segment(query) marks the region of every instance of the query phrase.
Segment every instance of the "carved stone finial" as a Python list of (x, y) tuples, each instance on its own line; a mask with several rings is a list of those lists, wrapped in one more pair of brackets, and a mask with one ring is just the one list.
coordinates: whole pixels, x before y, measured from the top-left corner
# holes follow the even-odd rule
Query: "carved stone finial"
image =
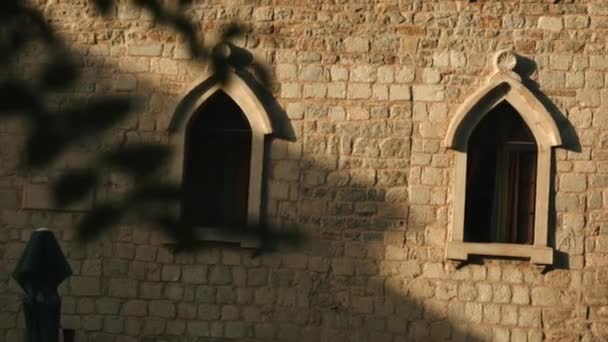
[(499, 51), (495, 54), (494, 61), (494, 65), (496, 72), (508, 72), (512, 71), (515, 67), (517, 63), (517, 56), (512, 50), (508, 49), (503, 50)]

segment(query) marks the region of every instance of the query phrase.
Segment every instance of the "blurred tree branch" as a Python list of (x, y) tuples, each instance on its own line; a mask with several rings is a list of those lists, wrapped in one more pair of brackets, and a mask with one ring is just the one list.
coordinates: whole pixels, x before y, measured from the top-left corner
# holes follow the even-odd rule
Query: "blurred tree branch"
[[(0, 117), (20, 116), (26, 119), (29, 129), (23, 163), (26, 170), (45, 170), (68, 149), (83, 140), (101, 136), (133, 113), (136, 102), (132, 96), (90, 96), (85, 103), (72, 104), (59, 110), (47, 104), (47, 100), (55, 91), (71, 91), (80, 77), (79, 68), (68, 48), (40, 12), (19, 0), (3, 0), (0, 4)], [(155, 143), (146, 143), (138, 145), (119, 146), (95, 156), (92, 164), (66, 172), (53, 184), (53, 193), (56, 205), (62, 207), (82, 200), (93, 192), (100, 183), (103, 170), (117, 170), (131, 179), (134, 185), (122, 198), (98, 202), (91, 211), (87, 212), (77, 228), (77, 234), (81, 241), (89, 241), (99, 236), (128, 216), (134, 214), (148, 224), (159, 227), (174, 240), (178, 249), (199, 248), (193, 227), (188, 227), (176, 216), (172, 216), (166, 211), (149, 210), (149, 204), (154, 203), (166, 207), (180, 203), (181, 191), (179, 184), (166, 184), (162, 182), (161, 170), (168, 160), (171, 152), (166, 145)], [(226, 51), (232, 40), (244, 34), (244, 28), (237, 24), (229, 24), (221, 33), (219, 42), (212, 46), (205, 45), (196, 28), (188, 19), (185, 12), (192, 1), (186, 0), (177, 0), (175, 6), (168, 6), (166, 1), (152, 0), (133, 0), (131, 4), (151, 13), (157, 22), (177, 31), (186, 42), (193, 58), (201, 63), (209, 63), (213, 71), (213, 78), (218, 82), (228, 82), (229, 67), (239, 67), (238, 61), (232, 61)], [(33, 45), (41, 45), (44, 50), (43, 68), (33, 77), (26, 77), (15, 72), (20, 54)], [(110, 16), (116, 5), (115, 0), (90, 0), (102, 16)], [(271, 79), (263, 66), (255, 64), (254, 69), (264, 84)], [(270, 236), (269, 230), (261, 226), (259, 232), (261, 236)]]

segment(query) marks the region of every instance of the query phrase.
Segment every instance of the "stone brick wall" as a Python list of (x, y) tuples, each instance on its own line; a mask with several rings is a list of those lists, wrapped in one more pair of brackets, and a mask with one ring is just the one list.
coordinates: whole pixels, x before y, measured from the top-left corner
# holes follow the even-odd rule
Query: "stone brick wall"
[[(57, 107), (92, 94), (125, 93), (140, 96), (145, 104), (143, 111), (104, 138), (71, 151), (48, 172), (30, 175), (17, 170), (17, 160), (22, 152), (24, 131), (21, 122), (0, 121), (0, 341), (20, 341), (23, 323), (18, 286), (9, 277), (33, 227), (50, 226), (56, 233), (76, 273), (63, 287), (63, 326), (77, 330), (77, 340), (95, 342), (266, 340), (289, 341), (411, 341), (447, 340), (495, 341), (599, 341), (608, 338), (608, 10), (606, 0), (514, 0), (473, 2), (445, 0), (357, 1), (196, 1), (190, 14), (207, 33), (235, 20), (251, 26), (252, 32), (238, 42), (274, 71), (273, 94), (290, 122), (297, 140), (270, 139), (264, 206), (267, 221), (287, 227), (295, 226), (311, 238), (303, 247), (255, 257), (247, 249), (213, 247), (195, 254), (173, 254), (162, 245), (163, 239), (142, 226), (121, 226), (98, 242), (83, 247), (74, 241), (72, 228), (90, 202), (65, 211), (57, 211), (47, 199), (48, 181), (61, 171), (87, 162), (90, 153), (118, 143), (144, 140), (167, 141), (167, 125), (178, 101), (206, 71), (189, 59), (186, 48), (173, 33), (155, 24), (151, 17), (120, 2), (113, 19), (98, 18), (87, 1), (39, 0), (37, 4), (71, 43), (82, 64), (84, 78), (75, 92), (56, 98)], [(560, 126), (566, 145), (555, 150), (550, 235), (550, 245), (556, 249), (556, 265), (544, 270), (525, 261), (485, 258), (482, 263), (459, 266), (443, 257), (450, 217), (453, 154), (440, 145), (450, 119), (458, 105), (486, 80), (494, 52), (510, 46), (525, 59), (520, 71), (529, 85), (539, 93)], [(96, 197), (110, 196), (127, 186), (118, 175), (110, 174)], [(38, 61), (36, 52), (24, 57), (23, 73), (31, 72)]]

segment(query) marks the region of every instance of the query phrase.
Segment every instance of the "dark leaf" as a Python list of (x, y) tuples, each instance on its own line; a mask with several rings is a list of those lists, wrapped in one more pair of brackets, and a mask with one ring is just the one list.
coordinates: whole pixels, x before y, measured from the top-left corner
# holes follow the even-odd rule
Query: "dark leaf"
[[(64, 150), (66, 147), (68, 142), (65, 135), (60, 133), (49, 125), (45, 128), (43, 124), (38, 123), (29, 135), (26, 146), (26, 159), (25, 161), (27, 166), (37, 168), (48, 164), (55, 160)], [(69, 132), (64, 132), (65, 134), (69, 134)]]
[(153, 218), (153, 223), (159, 227), (165, 235), (169, 237), (173, 242), (172, 247), (174, 252), (182, 252), (194, 250), (201, 247), (200, 240), (197, 238), (194, 227), (186, 224), (181, 220), (179, 218), (167, 215), (161, 215)]
[(191, 5), (193, 1), (194, 0), (179, 0), (179, 2), (178, 3), (181, 8), (187, 7)]
[(64, 116), (64, 120), (65, 128), (73, 134), (77, 136), (86, 136), (97, 133), (101, 133), (119, 122), (126, 117), (133, 107), (133, 99), (126, 96), (109, 96), (95, 98), (91, 100), (85, 105), (81, 107), (74, 108), (66, 112)]
[(149, 184), (141, 186), (133, 192), (132, 200), (137, 201), (161, 201), (165, 202), (172, 201), (177, 201), (181, 200), (182, 196), (181, 186), (177, 185), (157, 183), (159, 184)]
[(25, 83), (14, 80), (9, 80), (0, 83), (0, 113), (7, 114), (25, 114), (22, 112), (31, 110), (33, 105), (35, 105), (37, 97)]
[(279, 246), (296, 246), (304, 242), (304, 236), (293, 227), (289, 229), (278, 229), (275, 227), (270, 227), (265, 225), (261, 225), (256, 227), (249, 227), (249, 230), (257, 232), (255, 233), (261, 244), (254, 254), (254, 257), (262, 254), (266, 252), (276, 251)]
[(238, 38), (244, 35), (245, 31), (245, 27), (237, 23), (232, 23), (226, 26), (222, 33), (222, 40), (225, 41), (229, 41), (233, 39)]
[(97, 174), (91, 170), (73, 170), (62, 175), (58, 181), (54, 183), (53, 190), (54, 201), (58, 206), (62, 207), (70, 204), (82, 199), (93, 190), (97, 183)]
[(84, 216), (77, 226), (77, 236), (80, 241), (84, 242), (88, 242), (96, 238), (105, 231), (118, 223), (122, 218), (124, 214), (124, 208), (123, 210), (119, 204), (104, 204), (94, 208)]
[(114, 1), (112, 0), (93, 0), (94, 3), (96, 7), (102, 15), (106, 15), (110, 14)]
[(165, 21), (165, 12), (162, 8), (160, 4), (157, 0), (134, 0), (134, 3), (138, 6), (146, 9), (152, 13), (157, 19)]
[(198, 40), (195, 28), (189, 20), (180, 16), (172, 18), (171, 25), (184, 36), (187, 42), (191, 54), (194, 59), (205, 58), (205, 52)]
[(26, 7), (22, 7), (23, 12), (28, 21), (28, 25), (24, 29), (34, 32), (46, 43), (50, 45), (54, 48), (59, 48), (61, 44), (53, 29), (41, 13), (35, 9)]
[(127, 146), (109, 153), (102, 160), (109, 165), (116, 167), (135, 176), (142, 176), (147, 174), (151, 174), (159, 169), (167, 160), (170, 154), (170, 149), (166, 146), (154, 144), (140, 144)]
[(78, 71), (76, 67), (67, 56), (58, 56), (49, 64), (46, 67), (43, 71), (41, 77), (41, 85), (46, 88), (57, 89), (64, 89), (73, 84), (76, 80), (78, 76)]

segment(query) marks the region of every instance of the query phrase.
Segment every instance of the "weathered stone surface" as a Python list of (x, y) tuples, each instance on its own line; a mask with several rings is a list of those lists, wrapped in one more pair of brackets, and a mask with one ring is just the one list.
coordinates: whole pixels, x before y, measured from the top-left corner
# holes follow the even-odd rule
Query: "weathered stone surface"
[[(602, 341), (606, 339), (608, 264), (608, 134), (607, 84), (608, 63), (602, 38), (608, 33), (607, 6), (601, 1), (450, 2), (436, 0), (346, 4), (307, 3), (279, 0), (262, 4), (224, 2), (194, 3), (188, 13), (210, 44), (217, 29), (235, 20), (249, 28), (232, 43), (270, 71), (270, 86), (264, 91), (252, 66), (235, 68), (251, 88), (225, 90), (246, 111), (262, 105), (274, 132), (264, 137), (263, 178), (246, 180), (261, 185), (261, 202), (248, 209), (261, 212), (261, 222), (282, 232), (296, 230), (306, 237), (301, 247), (277, 245), (276, 251), (255, 255), (233, 243), (205, 242), (204, 251), (176, 253), (165, 246), (166, 238), (150, 233), (148, 224), (131, 220), (88, 247), (78, 246), (73, 228), (94, 203), (127, 193), (130, 180), (116, 174), (104, 175), (94, 196), (69, 208), (55, 208), (48, 191), (55, 177), (67, 169), (91, 167), (91, 158), (113, 146), (138, 141), (167, 141), (166, 131), (180, 102), (207, 70), (198, 67), (183, 39), (131, 3), (118, 3), (111, 16), (100, 20), (87, 2), (41, 1), (45, 16), (73, 46), (82, 77), (78, 85), (48, 97), (53, 113), (94, 95), (139, 94), (142, 111), (114, 128), (108, 136), (83, 142), (44, 170), (24, 171), (18, 167), (26, 145), (27, 127), (6, 115), (0, 125), (0, 252), (3, 261), (0, 281), (0, 340), (23, 341), (20, 303), (16, 285), (9, 277), (33, 228), (45, 225), (54, 230), (75, 274), (59, 288), (63, 296), (62, 326), (75, 328), (81, 340), (122, 342), (149, 341), (213, 340), (390, 341), (472, 340), (521, 341), (560, 340)], [(445, 258), (446, 244), (453, 236), (455, 152), (443, 144), (449, 124), (465, 99), (485, 83), (493, 68), (493, 52), (510, 46), (519, 56), (515, 70), (556, 120), (564, 145), (552, 148), (549, 236), (555, 236), (555, 265), (542, 271), (526, 261), (481, 257), (483, 262), (458, 265)], [(16, 73), (34, 79), (43, 65), (38, 48), (23, 52)], [(260, 122), (249, 122), (253, 132), (258, 133)]]

